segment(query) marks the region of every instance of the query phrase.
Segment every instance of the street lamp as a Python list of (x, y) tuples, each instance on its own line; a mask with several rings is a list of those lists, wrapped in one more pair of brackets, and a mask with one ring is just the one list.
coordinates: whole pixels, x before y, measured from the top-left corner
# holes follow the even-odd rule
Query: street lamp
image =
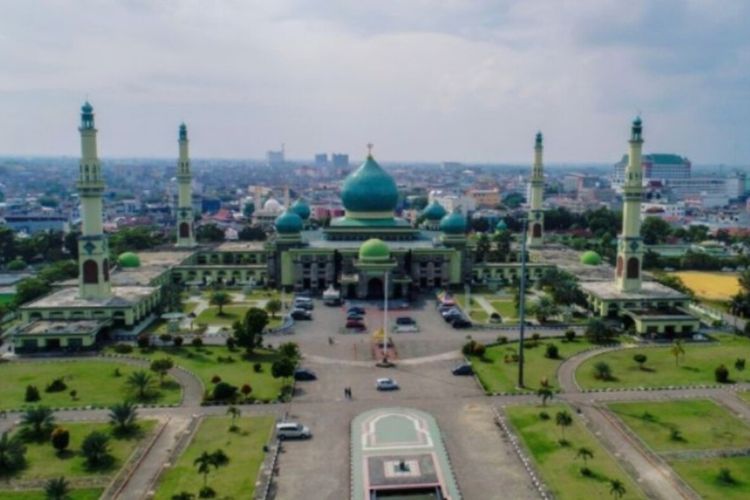
[(526, 253), (527, 231), (527, 219), (523, 217), (522, 222), (521, 262), (521, 272), (519, 290), (519, 317), (520, 321), (519, 338), (519, 346), (518, 355), (519, 359), (518, 374), (518, 388), (524, 388), (524, 346), (525, 324), (525, 296), (526, 274)]
[(386, 364), (388, 363), (388, 298), (388, 280), (389, 272), (385, 270), (384, 277), (384, 304), (383, 327), (383, 363)]

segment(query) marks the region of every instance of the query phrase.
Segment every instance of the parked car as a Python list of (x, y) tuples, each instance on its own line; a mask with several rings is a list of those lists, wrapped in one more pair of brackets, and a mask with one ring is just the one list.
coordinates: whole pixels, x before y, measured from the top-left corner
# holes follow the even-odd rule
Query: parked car
[(461, 329), (470, 328), (473, 326), (472, 322), (464, 318), (458, 318), (451, 322), (452, 327), (455, 329)]
[(454, 311), (450, 311), (443, 315), (443, 319), (447, 322), (451, 323), (456, 320), (459, 319), (464, 319), (464, 316), (462, 312), (457, 310), (452, 310)]
[(419, 330), (416, 324), (412, 324), (402, 325), (397, 324), (394, 328), (394, 332), (399, 333), (408, 333), (415, 332), (419, 331)]
[(313, 310), (314, 306), (312, 301), (299, 300), (295, 300), (293, 304), (294, 309), (298, 309)]
[(416, 325), (416, 321), (412, 318), (407, 316), (396, 317), (396, 325)]
[(464, 375), (473, 375), (473, 369), (470, 363), (463, 362), (457, 365), (451, 370), (452, 374), (457, 376)]
[(440, 313), (441, 311), (441, 313), (447, 310), (455, 308), (457, 306), (454, 304), (446, 304), (440, 303), (437, 308)]
[(356, 320), (361, 321), (364, 319), (363, 315), (356, 313), (351, 313), (347, 314), (347, 320)]
[(398, 390), (399, 386), (397, 382), (393, 379), (389, 378), (378, 378), (376, 381), (376, 386), (377, 390), (382, 391)]
[(352, 306), (348, 308), (347, 309), (347, 314), (352, 314), (352, 313), (361, 315), (365, 315), (366, 313), (365, 309), (361, 307), (357, 306)]
[(295, 320), (312, 320), (312, 315), (310, 311), (302, 308), (295, 308), (290, 312), (290, 316)]
[(357, 329), (364, 329), (366, 328), (364, 323), (360, 320), (347, 320), (346, 324), (346, 328)]
[(308, 439), (312, 437), (312, 433), (308, 427), (295, 422), (284, 422), (276, 424), (276, 432), (278, 439), (282, 440), (287, 439)]
[(317, 380), (317, 376), (312, 370), (305, 368), (299, 368), (294, 371), (294, 379), (298, 381), (308, 381)]

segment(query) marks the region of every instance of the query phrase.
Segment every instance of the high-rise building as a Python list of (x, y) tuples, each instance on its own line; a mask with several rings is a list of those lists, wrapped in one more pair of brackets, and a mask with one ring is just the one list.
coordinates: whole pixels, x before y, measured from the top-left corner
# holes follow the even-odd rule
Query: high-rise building
[(280, 150), (276, 151), (271, 150), (267, 152), (267, 159), (268, 165), (272, 167), (277, 167), (285, 165), (285, 146), (283, 143)]
[(349, 168), (349, 155), (340, 153), (332, 153), (331, 158), (332, 156), (332, 164), (334, 168)]
[(530, 198), (528, 219), (529, 229), (527, 243), (530, 247), (535, 247), (543, 244), (543, 236), (544, 214), (542, 207), (544, 187), (543, 156), (543, 140), (541, 132), (538, 132), (535, 139), (534, 156), (534, 161), (530, 183)]
[(324, 167), (328, 166), (328, 154), (326, 153), (319, 153), (315, 155), (314, 159), (314, 163), (316, 167)]
[(177, 247), (182, 248), (187, 248), (195, 246), (193, 225), (194, 219), (192, 205), (192, 192), (191, 185), (192, 179), (189, 156), (187, 130), (186, 126), (184, 123), (179, 126), (179, 154), (177, 178), (178, 184), (177, 234)]
[(105, 186), (98, 157), (93, 108), (87, 101), (81, 109), (81, 122), (80, 129), (82, 154), (80, 163), (77, 187), (81, 201), (82, 233), (78, 240), (79, 258), (79, 296), (84, 299), (102, 300), (111, 297), (111, 288), (109, 272), (109, 251), (107, 238), (103, 232), (103, 212), (102, 197)]
[[(687, 179), (691, 177), (691, 162), (686, 158), (673, 154), (652, 153), (647, 155), (642, 156), (642, 164), (643, 180), (653, 179), (658, 180), (681, 179)], [(625, 181), (625, 175), (626, 169), (629, 164), (629, 157), (626, 153), (620, 161), (614, 165), (613, 184), (620, 187)]]

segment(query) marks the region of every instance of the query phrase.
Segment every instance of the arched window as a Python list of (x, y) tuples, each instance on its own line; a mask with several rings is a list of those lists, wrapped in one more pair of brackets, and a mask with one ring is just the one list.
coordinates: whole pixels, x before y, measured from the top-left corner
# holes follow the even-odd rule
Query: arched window
[(542, 228), (541, 224), (537, 223), (536, 222), (533, 226), (532, 230), (532, 234), (534, 238), (541, 238), (542, 236)]
[(88, 260), (83, 263), (83, 284), (98, 284), (98, 266), (95, 260)]
[(639, 276), (640, 268), (640, 264), (638, 258), (632, 257), (628, 260), (627, 267), (627, 279), (637, 279)]
[(190, 236), (190, 227), (188, 223), (186, 222), (182, 222), (179, 227), (179, 236), (182, 238), (189, 238)]
[(617, 277), (621, 277), (623, 272), (623, 266), (624, 266), (622, 257), (618, 255), (616, 263), (616, 275)]

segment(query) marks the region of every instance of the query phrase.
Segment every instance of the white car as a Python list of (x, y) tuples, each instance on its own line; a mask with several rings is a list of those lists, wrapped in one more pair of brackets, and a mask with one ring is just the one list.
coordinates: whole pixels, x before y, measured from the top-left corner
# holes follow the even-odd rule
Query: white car
[(276, 430), (277, 438), (281, 440), (288, 439), (308, 439), (312, 437), (312, 434), (309, 428), (301, 424), (294, 422), (283, 422), (276, 424)]
[(376, 381), (376, 386), (377, 390), (382, 391), (398, 390), (399, 386), (397, 382), (393, 379), (389, 378), (378, 378)]

